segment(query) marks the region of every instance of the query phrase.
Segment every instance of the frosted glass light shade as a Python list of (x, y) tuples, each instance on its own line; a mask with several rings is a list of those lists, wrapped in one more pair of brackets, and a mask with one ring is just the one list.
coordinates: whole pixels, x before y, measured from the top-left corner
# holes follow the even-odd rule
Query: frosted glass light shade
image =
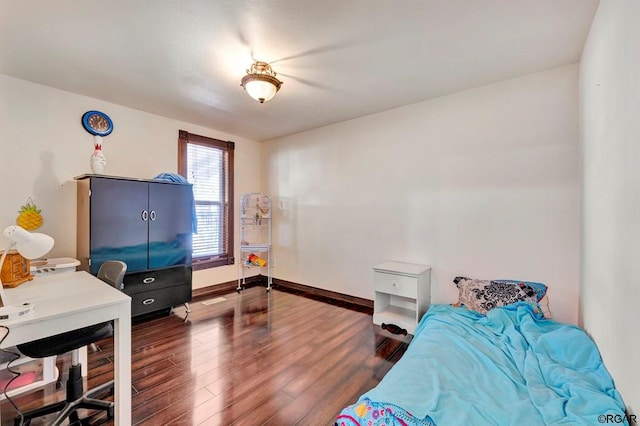
[(258, 79), (247, 82), (245, 85), (245, 89), (250, 96), (255, 99), (262, 103), (271, 99), (276, 95), (277, 89), (271, 82), (259, 80)]
[(276, 74), (267, 62), (255, 61), (247, 71), (247, 75), (242, 78), (241, 85), (251, 97), (257, 100), (261, 103), (272, 99), (280, 88), (282, 82), (276, 78)]

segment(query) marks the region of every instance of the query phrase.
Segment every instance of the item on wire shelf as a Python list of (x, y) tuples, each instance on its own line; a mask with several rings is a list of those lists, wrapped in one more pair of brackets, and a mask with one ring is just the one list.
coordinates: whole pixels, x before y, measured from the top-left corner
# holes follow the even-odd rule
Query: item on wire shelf
[(265, 267), (267, 263), (266, 260), (252, 253), (247, 256), (247, 265), (259, 266), (260, 267)]

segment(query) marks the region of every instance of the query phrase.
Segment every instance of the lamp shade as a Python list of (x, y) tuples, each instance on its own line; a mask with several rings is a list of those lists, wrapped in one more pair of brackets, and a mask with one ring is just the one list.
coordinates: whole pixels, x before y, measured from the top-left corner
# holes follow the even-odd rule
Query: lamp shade
[(262, 103), (271, 99), (274, 97), (277, 91), (277, 87), (269, 81), (265, 81), (257, 79), (246, 82), (245, 85), (245, 89), (250, 96), (261, 103)]
[(4, 232), (4, 236), (15, 243), (16, 250), (24, 257), (28, 259), (34, 259), (42, 256), (51, 250), (54, 244), (54, 239), (46, 234), (38, 233), (31, 233), (16, 225), (5, 228)]
[(263, 103), (273, 98), (280, 88), (282, 82), (276, 78), (276, 74), (266, 62), (257, 61), (252, 64), (251, 68), (247, 70), (247, 74), (242, 78), (241, 85), (250, 96), (261, 103)]

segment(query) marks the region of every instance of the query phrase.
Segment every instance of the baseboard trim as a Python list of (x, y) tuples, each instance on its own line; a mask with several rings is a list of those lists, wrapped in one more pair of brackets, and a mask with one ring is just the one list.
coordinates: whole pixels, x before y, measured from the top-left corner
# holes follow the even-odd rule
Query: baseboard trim
[[(204, 287), (192, 290), (192, 301), (197, 301), (202, 300), (236, 291), (239, 282), (235, 280)], [(262, 285), (266, 286), (266, 278), (260, 275), (253, 276), (245, 278), (245, 288), (250, 288), (256, 286)]]
[(273, 278), (273, 288), (280, 290), (301, 295), (305, 297), (362, 312), (364, 313), (373, 314), (373, 300), (366, 299), (358, 297), (323, 289), (284, 280)]
[[(358, 297), (288, 281), (276, 278), (272, 278), (272, 282), (273, 288), (316, 300), (369, 314), (373, 314), (373, 308), (374, 304), (373, 300)], [(238, 280), (226, 282), (192, 290), (192, 301), (197, 301), (229, 293), (235, 291), (238, 284)], [(245, 288), (249, 288), (257, 286), (262, 286), (266, 287), (268, 277), (260, 275), (245, 278)]]

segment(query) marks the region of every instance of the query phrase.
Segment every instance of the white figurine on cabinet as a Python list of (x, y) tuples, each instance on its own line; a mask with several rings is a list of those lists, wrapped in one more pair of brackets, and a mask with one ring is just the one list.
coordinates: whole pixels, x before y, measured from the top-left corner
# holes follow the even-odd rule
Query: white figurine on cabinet
[(106, 167), (106, 159), (102, 151), (102, 137), (95, 135), (94, 138), (94, 150), (91, 156), (90, 161), (90, 166), (93, 174), (104, 174)]

